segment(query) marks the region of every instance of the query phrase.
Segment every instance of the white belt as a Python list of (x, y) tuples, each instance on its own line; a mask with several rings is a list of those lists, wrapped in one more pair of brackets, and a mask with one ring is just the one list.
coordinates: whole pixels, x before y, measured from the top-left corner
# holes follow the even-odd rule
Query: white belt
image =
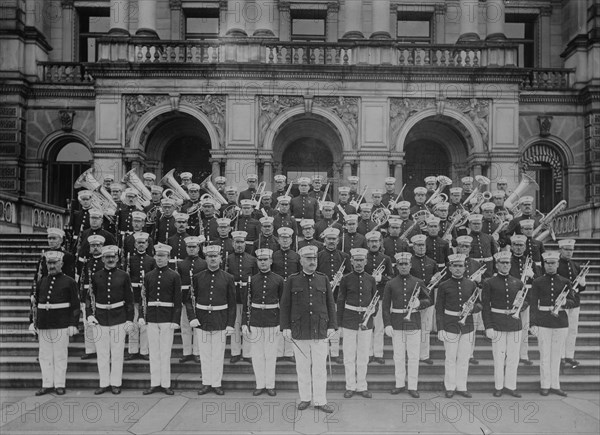
[(485, 262), (492, 261), (493, 259), (493, 257), (489, 256), (491, 257), (479, 258), (471, 258), (476, 261), (481, 261)]
[(510, 315), (514, 313), (514, 310), (507, 310), (503, 309), (491, 308), (491, 312), (495, 313), (500, 314)]
[(461, 313), (457, 311), (452, 311), (445, 309), (444, 312), (447, 315), (459, 317)]
[[(541, 311), (552, 311), (554, 308), (554, 306), (539, 306), (538, 310)], [(564, 308), (562, 307), (558, 309), (560, 310), (564, 310)]]
[(134, 288), (138, 288), (142, 286), (142, 284), (140, 283), (132, 283), (132, 287)]
[(246, 245), (253, 245), (254, 243), (254, 241), (245, 241)]
[(171, 263), (176, 263), (180, 260), (178, 259), (169, 259), (168, 262)]
[(245, 281), (239, 281), (234, 283), (236, 284), (234, 285), (238, 286), (238, 285), (242, 287), (244, 287), (248, 285), (249, 284)]
[(67, 308), (71, 307), (69, 302), (64, 302), (66, 303), (53, 303), (55, 304), (49, 303), (39, 304), (37, 305), (38, 309), (60, 309)]
[(84, 284), (84, 289), (87, 290), (89, 289), (89, 284)]
[(181, 289), (184, 290), (188, 290), (190, 289), (190, 285), (181, 285)]
[(196, 304), (196, 308), (203, 310), (212, 311), (217, 311), (229, 309), (227, 304), (215, 306), (209, 305), (208, 306), (206, 305)]
[(164, 307), (173, 307), (174, 305), (175, 304), (171, 302), (151, 301), (153, 302), (148, 302), (147, 306)]
[(367, 309), (367, 307), (360, 307), (349, 305), (350, 304), (345, 304), (345, 309), (347, 309), (358, 312), (365, 312)]
[(445, 267), (445, 263), (439, 263), (437, 264), (438, 268), (443, 268)]
[(110, 304), (106, 304), (96, 303), (96, 308), (104, 309), (106, 310), (110, 310), (116, 308), (118, 308), (124, 306), (124, 301), (121, 301), (116, 303)]
[(279, 304), (280, 303), (272, 304), (261, 304), (253, 303), (251, 304), (252, 308), (263, 309), (276, 309), (280, 307)]
[(86, 261), (86, 258), (82, 257), (78, 257), (78, 260), (83, 263), (87, 262)]
[(391, 313), (402, 314), (406, 313), (410, 310), (406, 309), (401, 309), (391, 308)]

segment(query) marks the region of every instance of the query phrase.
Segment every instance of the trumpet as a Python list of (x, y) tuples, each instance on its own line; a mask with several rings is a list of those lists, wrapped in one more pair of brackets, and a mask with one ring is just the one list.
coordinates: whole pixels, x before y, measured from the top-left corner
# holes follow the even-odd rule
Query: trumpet
[(514, 311), (511, 317), (515, 319), (518, 319), (526, 297), (529, 289), (526, 285), (523, 285), (523, 286), (518, 292), (513, 302), (513, 311)]
[(381, 262), (373, 272), (371, 275), (375, 277), (377, 275), (382, 275), (385, 269), (385, 264), (384, 266), (385, 260), (382, 260)]
[(368, 188), (368, 185), (366, 185), (363, 190), (361, 195), (356, 202), (356, 200), (354, 200), (350, 201), (350, 205), (351, 205), (357, 210), (358, 210), (360, 205), (363, 200), (365, 195)]
[[(490, 184), (490, 179), (481, 175), (476, 175), (475, 178), (476, 180), (479, 184), (477, 188), (473, 190), (469, 196), (467, 197), (463, 203), (464, 206), (468, 205), (472, 200), (482, 194), (482, 186), (486, 186)], [(490, 193), (490, 197), (491, 199), (491, 195)]]
[(472, 274), (470, 275), (469, 280), (473, 281), (480, 280), (486, 271), (488, 266), (484, 265)]
[(431, 293), (431, 292), (435, 287), (442, 279), (445, 275), (447, 271), (447, 267), (445, 266), (442, 270), (438, 271), (431, 279), (429, 284), (427, 287), (428, 292)]
[(420, 284), (416, 283), (411, 296), (408, 303), (408, 310), (407, 314), (404, 318), (404, 320), (410, 320), (411, 316), (415, 309), (411, 306), (414, 304), (414, 301), (419, 301), (418, 296), (420, 290), (419, 285)]
[(572, 284), (574, 292), (577, 293), (579, 292), (579, 287), (581, 286), (581, 282), (585, 279), (590, 270), (590, 261), (589, 261), (581, 268), (579, 273), (575, 279)]
[(557, 317), (559, 316), (559, 312), (561, 308), (564, 304), (567, 298), (569, 291), (569, 286), (567, 285), (566, 284), (557, 298), (553, 307), (550, 312), (551, 316)]
[(533, 270), (533, 263), (532, 258), (531, 256), (527, 256), (523, 268), (520, 280), (525, 284), (527, 283), (528, 276), (532, 274)]
[(478, 286), (469, 299), (463, 305), (460, 314), (460, 319), (458, 323), (464, 326), (466, 322), (467, 317), (470, 315), (474, 308), (476, 302), (479, 298), (481, 294), (481, 288)]
[(340, 266), (340, 267), (334, 276), (331, 283), (331, 290), (333, 291), (339, 284), (343, 276), (343, 272), (345, 263), (345, 259)]
[(368, 329), (367, 325), (369, 320), (371, 316), (375, 313), (377, 305), (380, 299), (380, 296), (378, 292), (376, 292), (364, 313), (362, 321), (359, 326), (361, 330), (365, 330)]
[(404, 184), (401, 189), (395, 200), (389, 202), (388, 207), (391, 210), (393, 210), (395, 206), (402, 196), (404, 190), (406, 186), (406, 184)]
[[(446, 186), (452, 185), (452, 180), (448, 177), (441, 175), (437, 177), (438, 184), (437, 188), (429, 199), (425, 203), (425, 205), (431, 204), (435, 204), (441, 201), (441, 198), (438, 198), (442, 193)], [(449, 198), (445, 194), (445, 202)]]

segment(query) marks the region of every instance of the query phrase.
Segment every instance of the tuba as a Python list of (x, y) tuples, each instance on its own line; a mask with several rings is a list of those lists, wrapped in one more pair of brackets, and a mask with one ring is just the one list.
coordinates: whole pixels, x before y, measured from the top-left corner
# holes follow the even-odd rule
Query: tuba
[(142, 210), (151, 204), (151, 194), (147, 187), (146, 187), (136, 174), (134, 169), (133, 169), (126, 173), (122, 180), (122, 182), (129, 188), (135, 189), (138, 195), (134, 203), (134, 204), (138, 209)]
[(523, 174), (521, 181), (517, 187), (504, 202), (504, 207), (510, 212), (514, 215), (517, 210), (518, 203), (520, 198), (527, 195), (527, 193), (531, 193), (530, 190), (537, 191), (539, 187), (535, 180), (531, 177), (526, 174)]
[(168, 186), (163, 192), (163, 197), (173, 199), (177, 203), (179, 207), (183, 204), (183, 202), (190, 199), (188, 194), (180, 185), (174, 178), (174, 173), (175, 169), (172, 169), (160, 180), (158, 184)]
[[(476, 175), (475, 178), (476, 180), (479, 184), (477, 188), (473, 190), (463, 203), (463, 207), (469, 204), (473, 199), (477, 197), (478, 198), (484, 193), (482, 189), (482, 186), (486, 186), (490, 184), (490, 179), (484, 176), (480, 175)], [(491, 192), (489, 197), (490, 199), (491, 197)]]
[[(551, 226), (556, 215), (562, 212), (567, 207), (567, 203), (565, 200), (561, 200), (549, 213), (547, 213), (544, 217), (540, 219), (538, 226), (534, 229), (531, 236), (537, 240), (542, 241), (553, 231)], [(546, 227), (549, 229), (544, 229)]]
[(92, 207), (102, 211), (107, 218), (111, 221), (111, 217), (116, 215), (118, 207), (110, 194), (94, 177), (92, 174), (93, 168), (90, 168), (80, 175), (74, 184), (75, 189), (83, 188), (92, 191)]
[(436, 190), (431, 196), (425, 203), (425, 205), (432, 204), (436, 204), (442, 200), (442, 198), (445, 203), (448, 199), (447, 195), (443, 194), (445, 196), (441, 197), (442, 193), (446, 186), (452, 185), (452, 180), (448, 177), (441, 175), (437, 176), (438, 186)]
[[(220, 209), (221, 205), (226, 205), (228, 202), (220, 193), (216, 188), (211, 181), (212, 174), (210, 175), (200, 184), (200, 188), (208, 192), (208, 193), (217, 203), (217, 209)], [(204, 198), (206, 194), (202, 196)]]

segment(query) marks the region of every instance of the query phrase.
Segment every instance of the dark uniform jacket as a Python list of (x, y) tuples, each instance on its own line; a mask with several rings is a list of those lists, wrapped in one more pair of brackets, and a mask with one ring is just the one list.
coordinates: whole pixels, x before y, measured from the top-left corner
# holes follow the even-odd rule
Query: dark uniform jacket
[(357, 232), (351, 233), (346, 232), (342, 235), (343, 239), (341, 243), (341, 247), (343, 247), (343, 252), (349, 253), (351, 249), (358, 248), (362, 248), (367, 249), (368, 247), (367, 242), (365, 236)]
[(210, 245), (216, 245), (221, 247), (221, 257), (224, 259), (230, 255), (234, 254), (233, 240), (229, 237), (220, 237), (210, 241)]
[(75, 211), (73, 215), (73, 224), (72, 226), (75, 237), (79, 235), (86, 229), (90, 228), (89, 213), (89, 209), (80, 209), (82, 210)]
[(297, 273), (301, 270), (300, 261), (300, 256), (294, 251), (290, 249), (286, 250), (279, 250), (273, 253), (272, 271), (277, 274), (286, 279), (291, 275)]
[(301, 194), (298, 196), (293, 198), (290, 202), (290, 212), (293, 217), (297, 219), (311, 219), (316, 220), (318, 216), (318, 203), (316, 199), (312, 198), (306, 194)]
[[(80, 313), (80, 302), (78, 294), (77, 284), (74, 279), (61, 272), (53, 276), (46, 276), (37, 281), (33, 296), (37, 305), (37, 319), (35, 323), (36, 328), (41, 329), (61, 329), (78, 325)], [(69, 303), (69, 307), (53, 309), (40, 307), (39, 304), (49, 304)], [(30, 323), (33, 323), (32, 313), (30, 313)]]
[(314, 238), (312, 238), (309, 240), (305, 239), (298, 242), (298, 251), (304, 247), (307, 246), (316, 246), (318, 249), (318, 251), (324, 250), (324, 246), (322, 242), (318, 241)]
[(235, 285), (235, 291), (236, 301), (239, 305), (243, 303), (243, 298), (248, 282), (248, 278), (258, 273), (257, 259), (246, 252), (241, 254), (235, 253), (233, 255), (229, 255), (226, 267), (227, 272), (231, 274), (233, 277)]
[(247, 242), (253, 242), (257, 239), (260, 232), (260, 223), (255, 219), (249, 216), (244, 216), (240, 215), (237, 220), (235, 224), (235, 231), (244, 231), (248, 234), (246, 238), (247, 245), (253, 245)]
[(186, 247), (185, 238), (191, 236), (186, 232), (181, 233), (177, 233), (170, 237), (167, 244), (172, 247), (170, 255), (171, 259), (175, 259), (179, 260), (185, 258), (187, 255), (187, 251)]
[[(386, 207), (388, 207), (390, 201), (395, 201), (398, 196), (398, 194), (394, 192), (390, 193), (386, 192), (384, 192), (382, 196), (382, 200), (381, 203)], [(397, 202), (403, 201), (403, 196), (401, 195)], [(394, 213), (395, 212), (391, 213), (394, 214)]]
[[(418, 310), (424, 309), (432, 305), (424, 281), (411, 275), (402, 276), (400, 275), (387, 282), (385, 287), (383, 296), (382, 311), (384, 326), (392, 326), (394, 330), (421, 330), (421, 316)], [(392, 308), (401, 310), (408, 309), (408, 305), (416, 285), (418, 289), (418, 297), (420, 304), (418, 308), (412, 312), (409, 321), (405, 319), (407, 313), (391, 313)]]
[(399, 236), (395, 237), (389, 235), (383, 239), (383, 243), (384, 253), (389, 256), (395, 265), (395, 255), (400, 252), (409, 252), (409, 246), (407, 241), (403, 239)]
[[(117, 268), (109, 270), (105, 268), (97, 272), (92, 277), (92, 287), (96, 305), (95, 312), (95, 316), (101, 326), (112, 326), (124, 323), (127, 321), (133, 321), (134, 315), (134, 303), (131, 283), (129, 275), (125, 272)], [(97, 304), (113, 304), (121, 302), (122, 300), (125, 304), (121, 307), (110, 309), (104, 309), (97, 306)], [(86, 293), (86, 314), (90, 316), (93, 312), (89, 293)]]
[[(219, 238), (217, 217), (213, 216), (209, 218), (205, 217), (202, 218), (202, 227), (203, 231), (202, 235), (206, 238), (207, 241), (212, 241)], [(197, 231), (199, 236), (199, 231)]]
[(374, 221), (368, 220), (359, 219), (357, 227), (357, 233), (362, 234), (363, 236), (374, 229), (377, 225)]
[(126, 270), (130, 277), (135, 303), (141, 303), (141, 297), (142, 269), (146, 275), (147, 274), (154, 269), (157, 268), (156, 262), (154, 258), (145, 253), (140, 254), (138, 251), (129, 255), (126, 266)]
[(191, 280), (190, 272), (192, 276), (202, 271), (207, 269), (207, 262), (198, 256), (193, 257), (189, 256), (182, 261), (178, 263), (177, 270), (181, 278), (182, 300), (186, 300), (189, 296), (190, 286)]
[(158, 220), (155, 225), (154, 232), (152, 235), (154, 241), (166, 244), (168, 244), (168, 239), (177, 233), (177, 230), (175, 224), (175, 218), (172, 216), (168, 217), (163, 215)]
[(343, 264), (344, 264), (342, 271), (344, 275), (350, 272), (351, 268), (349, 255), (336, 249), (332, 251), (324, 249), (317, 254), (317, 271), (326, 275), (329, 278), (330, 282)]
[(234, 282), (233, 276), (219, 268), (215, 271), (206, 269), (193, 276), (192, 284), (197, 305), (214, 306), (227, 305), (227, 309), (212, 311), (193, 306), (191, 296), (187, 298), (185, 302), (187, 314), (190, 321), (197, 319), (200, 323), (200, 329), (207, 331), (219, 331), (234, 326), (236, 314), (236, 302)]
[(343, 209), (346, 214), (346, 215), (351, 214), (356, 214), (357, 212), (356, 208), (349, 203), (337, 203), (335, 209), (336, 217), (338, 217), (340, 221), (341, 222), (345, 222), (344, 217), (339, 210), (340, 206)]
[[(353, 271), (343, 277), (340, 283), (337, 301), (337, 322), (339, 327), (354, 330), (358, 330), (360, 325), (363, 321), (364, 311), (359, 312), (350, 308), (346, 308), (346, 305), (366, 309), (369, 305), (376, 293), (377, 289), (375, 280), (372, 276), (365, 272), (359, 273)], [(375, 305), (375, 311), (368, 321), (366, 325), (368, 329), (372, 329), (374, 316), (377, 311), (379, 304)]]
[[(284, 279), (280, 276), (270, 271), (265, 273), (261, 272), (251, 277), (251, 285), (249, 289), (247, 288), (244, 298), (242, 316), (242, 324), (263, 328), (279, 326), (280, 318), (280, 308), (268, 308), (253, 306), (253, 304), (264, 305), (279, 305), (280, 300), (283, 292)], [(250, 308), (248, 305), (248, 289), (250, 292)]]
[(80, 248), (77, 253), (78, 259), (81, 262), (83, 258), (89, 257), (90, 251), (88, 238), (93, 235), (99, 235), (105, 238), (104, 246), (112, 245), (116, 245), (116, 240), (113, 234), (101, 228), (96, 229), (88, 228), (82, 233), (81, 237)]
[(296, 220), (288, 213), (284, 214), (280, 212), (276, 212), (274, 215), (274, 222), (273, 222), (275, 234), (279, 228), (284, 227), (291, 228), (294, 232), (291, 237), (295, 237), (298, 233), (298, 229)]
[(79, 274), (80, 279), (79, 284), (80, 288), (80, 292), (79, 297), (81, 302), (85, 302), (86, 295), (88, 291), (90, 281), (92, 276), (97, 272), (104, 268), (104, 264), (102, 260), (102, 255), (97, 257), (92, 257), (82, 264), (81, 270)]
[[(559, 260), (559, 264), (557, 272), (560, 275), (566, 278), (573, 284), (575, 278), (579, 275), (580, 271), (580, 267), (575, 261), (566, 259), (561, 257)], [(578, 286), (577, 292), (573, 292), (575, 304), (572, 306), (575, 308), (580, 306), (580, 293), (586, 289), (586, 286)]]
[(443, 268), (446, 263), (447, 263), (448, 257), (451, 253), (449, 243), (445, 240), (436, 235), (437, 236), (432, 236), (428, 235), (426, 239), (426, 255), (434, 260), (438, 264), (438, 268)]
[(410, 214), (412, 217), (416, 213), (423, 210), (429, 211), (428, 207), (424, 204), (414, 204), (410, 209)]
[[(415, 235), (421, 234), (421, 229), (419, 225), (415, 225), (413, 228), (413, 223), (414, 225), (415, 221), (411, 219), (406, 219), (408, 220), (402, 220), (401, 224), (400, 235), (402, 236), (408, 231), (408, 232), (405, 237), (407, 241), (411, 241), (409, 240)], [(410, 231), (407, 230), (411, 229)]]
[(489, 219), (483, 218), (482, 223), (482, 233), (489, 234), (487, 235), (492, 235), (497, 228), (499, 224), (492, 219)]
[(133, 232), (132, 219), (132, 213), (138, 209), (135, 205), (126, 205), (122, 203), (119, 206), (116, 213), (116, 217), (118, 225), (119, 232)]
[[(526, 255), (516, 256), (513, 254), (511, 258), (511, 268), (509, 272), (510, 275), (520, 280), (522, 275), (526, 259)], [(542, 275), (541, 269), (534, 264), (533, 267), (534, 279)], [(531, 287), (532, 278), (528, 278), (525, 284), (529, 287)]]
[(327, 339), (327, 329), (337, 329), (336, 309), (332, 291), (327, 276), (319, 272), (308, 275), (302, 271), (291, 276), (285, 281), (284, 290), (281, 301), (281, 315), (280, 324), (281, 330), (290, 329), (292, 334), (292, 338), (298, 340), (318, 340)]
[[(62, 249), (48, 249), (44, 252), (55, 251), (63, 253), (63, 260), (62, 273), (75, 279), (75, 271), (76, 261), (74, 255)], [(36, 267), (36, 271), (40, 270), (40, 275), (36, 278), (40, 279), (48, 274), (46, 259), (45, 255), (41, 255)]]
[(542, 266), (542, 255), (545, 251), (545, 248), (542, 242), (534, 239), (531, 237), (527, 237), (526, 244), (526, 248), (524, 254), (526, 256), (531, 255), (534, 262), (537, 266)]
[(337, 228), (341, 233), (342, 229), (342, 225), (334, 219), (328, 219), (324, 218), (317, 221), (314, 226), (315, 230), (315, 238), (320, 239), (324, 238), (320, 236), (324, 230), (330, 227)]
[(477, 287), (476, 284), (465, 277), (458, 279), (453, 277), (439, 284), (436, 305), (436, 319), (438, 331), (443, 330), (454, 334), (474, 332), (473, 316), (471, 315), (481, 311), (481, 303), (476, 301), (473, 311), (468, 315), (464, 326), (458, 323), (461, 317), (445, 314), (445, 310), (460, 313), (464, 305), (475, 291)]
[[(123, 248), (123, 252), (124, 256), (136, 252), (135, 243), (134, 233), (126, 236), (124, 240)], [(152, 237), (148, 237), (148, 248), (146, 249), (146, 253), (151, 256), (155, 255), (154, 254), (154, 242)]]
[(394, 272), (391, 259), (386, 255), (380, 252), (375, 252), (369, 251), (367, 255), (367, 262), (365, 266), (365, 271), (373, 276), (373, 273), (381, 263), (383, 261), (384, 270), (383, 272), (381, 281), (377, 285), (377, 289), (381, 297), (383, 296), (383, 291), (386, 283), (394, 276)]
[(252, 251), (253, 255), (257, 249), (264, 249), (262, 248), (270, 249), (274, 252), (279, 250), (279, 244), (275, 236), (272, 234), (269, 236), (264, 236), (261, 232), (258, 237), (254, 242)]
[[(573, 308), (575, 305), (575, 299), (570, 281), (558, 274), (551, 275), (546, 274), (535, 279), (529, 292), (530, 318), (530, 325), (535, 326), (549, 328), (568, 328), (568, 318), (565, 309)], [(560, 309), (557, 317), (553, 316), (550, 311), (541, 311), (539, 307), (554, 307), (555, 302), (561, 293), (565, 285), (570, 289), (566, 299), (566, 305)]]
[[(482, 293), (482, 317), (485, 329), (493, 329), (497, 331), (519, 331), (523, 328), (520, 316), (513, 317), (509, 312), (509, 314), (494, 312), (491, 310), (512, 310), (514, 302), (518, 292), (525, 287), (523, 283), (518, 279), (508, 274), (506, 275), (497, 274), (483, 282)], [(521, 311), (527, 308), (527, 301), (524, 301)]]
[(256, 193), (256, 189), (254, 188), (249, 188), (245, 190), (240, 192), (238, 198), (238, 203), (241, 204), (241, 201), (245, 199), (252, 199), (253, 195)]
[[(180, 324), (182, 304), (181, 277), (178, 273), (166, 266), (164, 267), (155, 269), (146, 274), (144, 280), (144, 285), (146, 293), (146, 315), (141, 309), (139, 317), (150, 323), (171, 323)], [(151, 302), (160, 302), (174, 305), (170, 307), (166, 306), (151, 306)]]
[(423, 280), (426, 286), (428, 286), (433, 276), (438, 272), (438, 268), (437, 263), (426, 255), (421, 256), (413, 255), (411, 259), (411, 264), (410, 275), (411, 275), (419, 279)]

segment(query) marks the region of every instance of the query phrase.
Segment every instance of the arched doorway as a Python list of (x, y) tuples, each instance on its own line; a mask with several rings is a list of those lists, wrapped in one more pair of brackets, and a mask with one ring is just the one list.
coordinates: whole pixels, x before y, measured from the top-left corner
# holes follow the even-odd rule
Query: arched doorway
[(565, 197), (566, 166), (562, 154), (549, 144), (543, 143), (538, 143), (527, 148), (520, 158), (521, 169), (530, 176), (537, 182), (539, 189), (535, 194), (535, 200), (536, 208), (543, 213), (547, 213)]
[(443, 145), (435, 141), (424, 139), (420, 139), (410, 143), (405, 146), (405, 163), (403, 174), (403, 182), (406, 186), (404, 192), (405, 199), (414, 203), (414, 196), (413, 192), (414, 188), (421, 186), (425, 186), (424, 178), (431, 175), (441, 175), (450, 176), (450, 160), (447, 151)]
[[(85, 171), (90, 168), (93, 157), (90, 151), (85, 145), (80, 142), (67, 137), (62, 139), (51, 147), (47, 162), (48, 160), (46, 191), (46, 201), (51, 204), (62, 207), (66, 207), (66, 200), (77, 201), (74, 185), (78, 177)], [(77, 204), (73, 204), (74, 210)]]
[(331, 152), (327, 145), (322, 141), (316, 138), (301, 138), (288, 145), (282, 155), (282, 173), (292, 180), (302, 176), (308, 176), (319, 175), (324, 176), (330, 179), (334, 177), (333, 168), (333, 157)]
[(177, 176), (183, 172), (191, 172), (193, 177), (192, 181), (199, 184), (207, 177), (211, 174), (210, 155), (210, 144), (200, 141), (198, 136), (181, 136), (183, 137), (174, 138), (165, 148), (164, 156), (162, 160), (163, 164), (163, 174), (174, 168), (176, 169), (175, 174)]

